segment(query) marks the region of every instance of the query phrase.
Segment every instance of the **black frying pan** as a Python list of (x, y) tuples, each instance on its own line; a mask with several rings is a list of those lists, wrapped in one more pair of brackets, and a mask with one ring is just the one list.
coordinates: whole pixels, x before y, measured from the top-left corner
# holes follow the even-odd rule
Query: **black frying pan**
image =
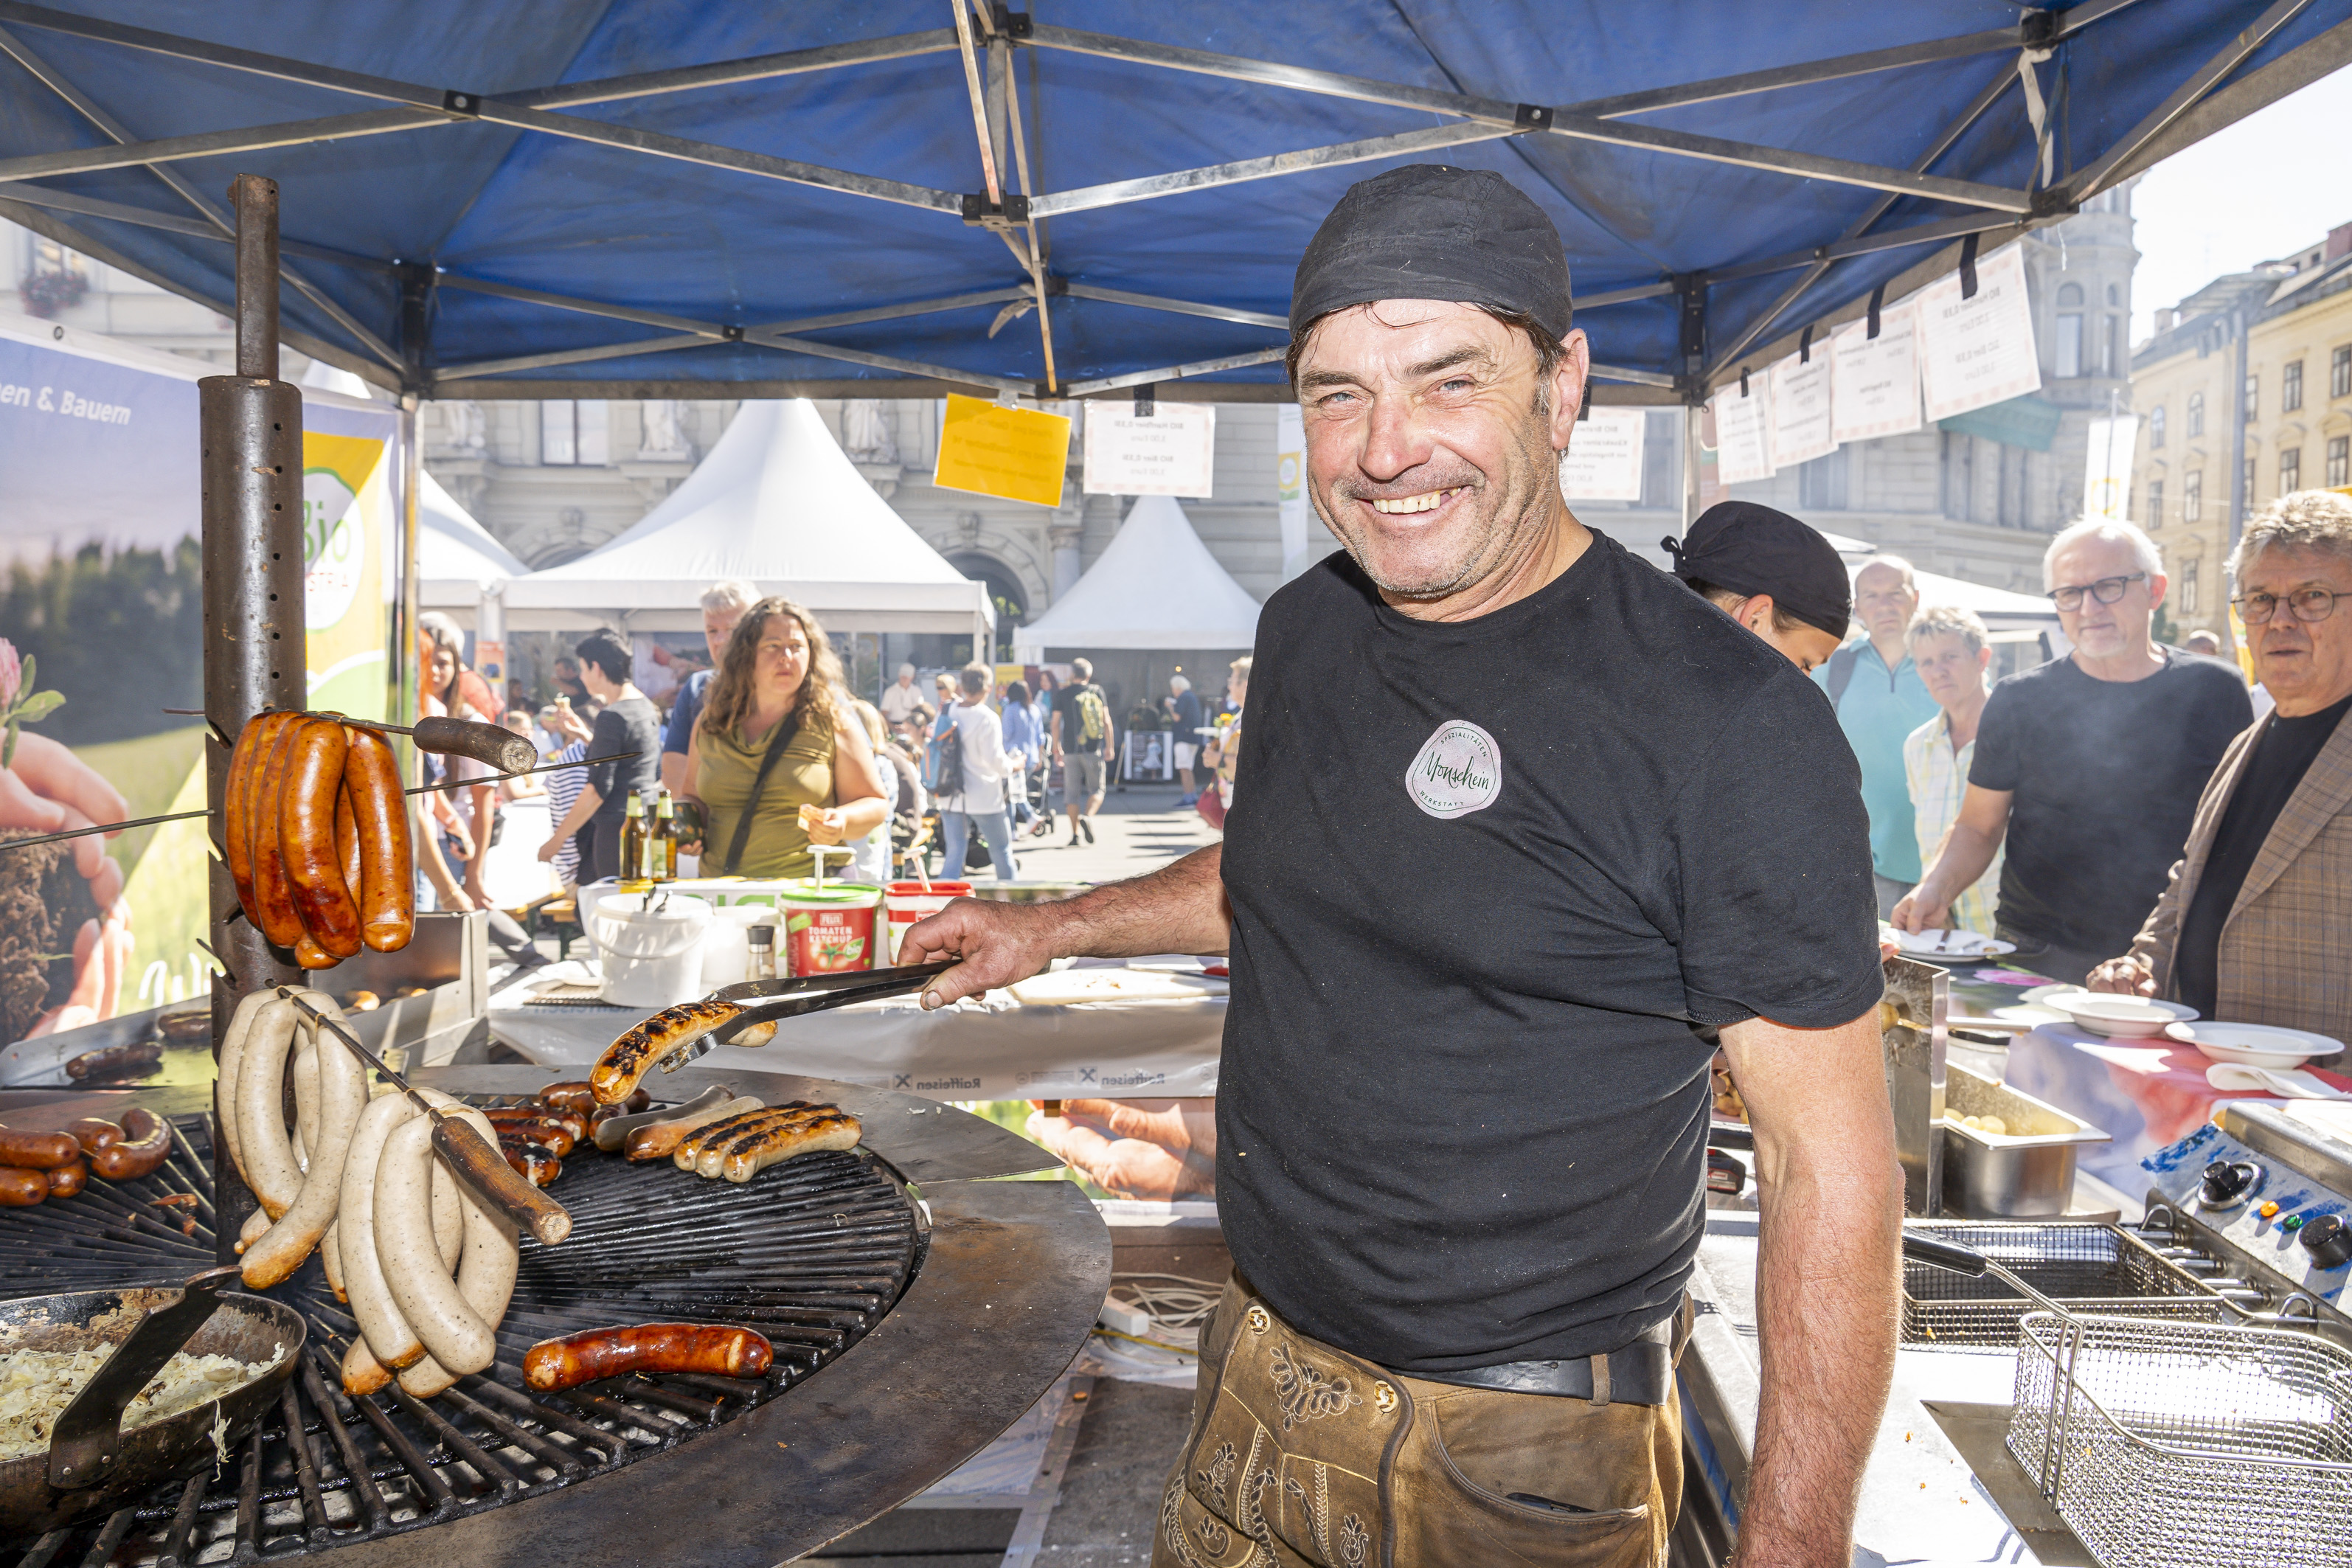
[[(214, 1455), (212, 1429), (225, 1415), (232, 1446), (277, 1397), (303, 1350), (307, 1327), (299, 1311), (279, 1302), (221, 1289), (239, 1272), (234, 1266), (201, 1273), (186, 1282), (62, 1294), (0, 1301), (0, 1355), (22, 1350), (74, 1351), (111, 1344), (117, 1347), (57, 1422), (49, 1449), (0, 1463), (0, 1539), (32, 1536), (84, 1515), (115, 1507)], [(268, 1363), (281, 1345), (285, 1354), (268, 1373), (216, 1399), (131, 1431), (119, 1430), (123, 1409), (176, 1352), (228, 1355), (247, 1363)]]

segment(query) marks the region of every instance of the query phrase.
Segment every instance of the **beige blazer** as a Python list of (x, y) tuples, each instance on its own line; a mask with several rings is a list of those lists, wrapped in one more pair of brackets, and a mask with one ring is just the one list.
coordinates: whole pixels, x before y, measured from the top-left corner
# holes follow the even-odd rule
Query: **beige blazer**
[[(2352, 1042), (2352, 721), (2339, 725), (2273, 824), (2227, 916), (2219, 942), (2217, 1005), (2221, 1020), (2304, 1028)], [(2152, 971), (2160, 996), (2175, 996), (2173, 957), (2181, 922), (2204, 871), (2216, 832), (2255, 744), (2272, 719), (2267, 713), (2231, 742), (2200, 797), (2183, 858), (2171, 869), (2168, 885), (2131, 950)]]

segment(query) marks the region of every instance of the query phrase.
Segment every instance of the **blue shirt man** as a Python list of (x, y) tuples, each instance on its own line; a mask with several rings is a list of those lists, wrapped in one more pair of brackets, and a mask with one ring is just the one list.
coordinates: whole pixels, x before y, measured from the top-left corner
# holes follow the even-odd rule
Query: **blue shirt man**
[(1864, 563), (1855, 577), (1855, 609), (1866, 636), (1843, 647), (1813, 675), (1832, 699), (1843, 729), (1861, 766), (1863, 796), (1867, 812), (1881, 919), (1922, 876), (1903, 749), (1907, 735), (1941, 711), (1911, 663), (1905, 635), (1920, 601), (1911, 564), (1896, 556), (1879, 555)]

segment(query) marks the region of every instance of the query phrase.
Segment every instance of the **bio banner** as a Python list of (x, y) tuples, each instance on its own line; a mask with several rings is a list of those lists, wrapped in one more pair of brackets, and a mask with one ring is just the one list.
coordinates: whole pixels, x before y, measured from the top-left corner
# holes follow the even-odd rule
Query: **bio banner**
[[(166, 710), (202, 705), (202, 570), (197, 381), (215, 367), (0, 311), (0, 839), (203, 807), (205, 798), (202, 720)], [(210, 963), (196, 944), (205, 932), (209, 842), (201, 818), (0, 853), (0, 1044), (198, 995), (209, 987)], [(388, 406), (306, 389), (304, 529), (311, 701), (363, 717), (385, 717), (385, 645), (394, 573), (392, 488), (396, 416)]]

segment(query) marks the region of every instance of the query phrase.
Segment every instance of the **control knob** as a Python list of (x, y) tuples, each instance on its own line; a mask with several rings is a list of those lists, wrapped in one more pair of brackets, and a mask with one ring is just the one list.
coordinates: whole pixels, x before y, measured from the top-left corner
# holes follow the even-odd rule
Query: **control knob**
[(2214, 1207), (2227, 1206), (2245, 1197), (2256, 1184), (2262, 1173), (2260, 1166), (2246, 1161), (2214, 1161), (2202, 1173), (2201, 1195), (2205, 1205)]
[(2352, 1229), (2340, 1215), (2329, 1214), (2311, 1219), (2300, 1229), (2299, 1243), (2310, 1253), (2313, 1265), (2322, 1268), (2337, 1268), (2352, 1261)]

